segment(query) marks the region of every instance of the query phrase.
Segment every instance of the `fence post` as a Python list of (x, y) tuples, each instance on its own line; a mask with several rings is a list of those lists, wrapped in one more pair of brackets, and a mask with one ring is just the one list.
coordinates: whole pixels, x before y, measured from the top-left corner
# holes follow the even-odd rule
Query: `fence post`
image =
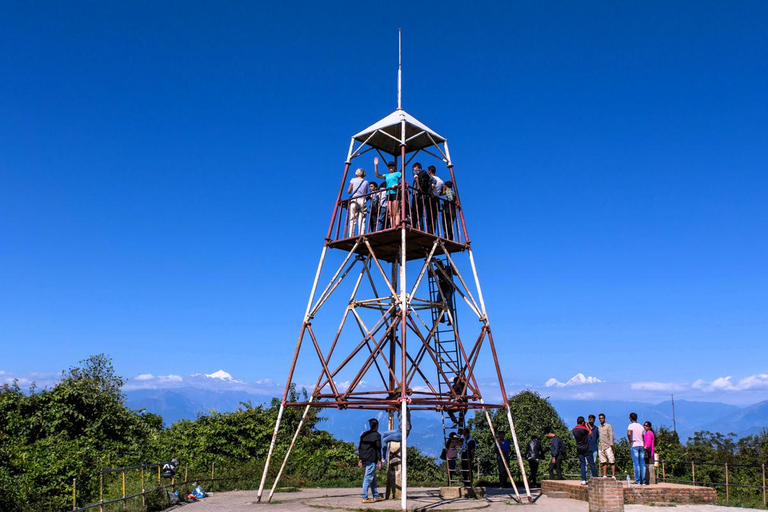
[(126, 471), (123, 467), (122, 472), (122, 507), (125, 511), (126, 505)]
[(146, 507), (145, 491), (144, 474), (144, 465), (142, 465), (141, 468), (141, 483), (142, 501), (142, 505), (145, 509)]
[(159, 463), (157, 466), (157, 485), (160, 486), (161, 484), (161, 468)]
[(729, 477), (728, 464), (726, 461), (725, 466), (725, 474), (726, 494), (726, 503), (730, 502), (729, 501)]
[(215, 463), (216, 462), (212, 462), (211, 473), (211, 490), (213, 490), (214, 479)]
[(188, 481), (188, 463), (186, 463), (185, 466), (184, 483), (186, 485)]
[(100, 471), (99, 490), (99, 512), (103, 512), (103, 467)]
[(76, 478), (73, 478), (72, 487), (72, 511), (76, 510)]
[(665, 462), (662, 458), (662, 481), (665, 482), (666, 482), (665, 463)]
[(693, 461), (691, 462), (692, 470), (692, 485), (696, 486), (695, 485), (695, 462)]
[(765, 464), (762, 464), (762, 484), (763, 498), (764, 508), (766, 505), (766, 481)]

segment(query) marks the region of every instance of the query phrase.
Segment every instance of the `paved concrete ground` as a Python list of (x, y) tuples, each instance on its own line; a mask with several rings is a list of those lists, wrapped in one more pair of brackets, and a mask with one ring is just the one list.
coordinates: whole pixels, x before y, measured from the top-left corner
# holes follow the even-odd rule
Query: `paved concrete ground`
[[(271, 503), (256, 503), (257, 491), (236, 491), (217, 493), (201, 501), (183, 506), (184, 512), (317, 512), (321, 510), (387, 511), (400, 510), (400, 500), (388, 500), (371, 504), (362, 504), (360, 498), (359, 489), (303, 489), (299, 492), (287, 493), (276, 493)], [(506, 489), (488, 489), (486, 498), (478, 500), (441, 500), (437, 488), (411, 488), (409, 493), (408, 510), (442, 511), (473, 510), (493, 512), (509, 511), (513, 508), (524, 509), (534, 512), (588, 512), (589, 507), (587, 502), (568, 499), (549, 498), (535, 494), (535, 505), (519, 505), (513, 499), (514, 495)], [(668, 508), (674, 508), (675, 512), (744, 512), (758, 510), (733, 507), (724, 507), (709, 505), (677, 505)], [(625, 512), (659, 512), (667, 507), (640, 505), (625, 505)], [(268, 494), (265, 490), (264, 501)]]

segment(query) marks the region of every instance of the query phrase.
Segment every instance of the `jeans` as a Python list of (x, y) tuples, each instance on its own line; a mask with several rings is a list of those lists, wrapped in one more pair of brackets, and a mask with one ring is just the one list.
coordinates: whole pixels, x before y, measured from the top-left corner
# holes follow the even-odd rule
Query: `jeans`
[(385, 202), (384, 207), (380, 207), (378, 216), (377, 231), (379, 231), (387, 228), (387, 208)]
[(365, 469), (365, 473), (362, 486), (362, 499), (367, 499), (368, 495), (368, 490), (370, 487), (374, 499), (380, 496), (377, 490), (377, 482), (376, 478), (377, 462), (367, 462), (362, 465)]
[(391, 442), (402, 442), (402, 434), (400, 430), (388, 430), (381, 433), (382, 459), (387, 459), (388, 445)]
[(589, 466), (590, 472), (592, 477), (598, 477), (598, 471), (595, 463), (596, 455), (597, 451), (591, 451), (587, 453), (587, 462)]
[(581, 480), (586, 482), (587, 472), (586, 474), (587, 460), (587, 454), (578, 453), (577, 455), (579, 463)]
[(634, 484), (641, 484), (644, 479), (645, 471), (644, 447), (641, 446), (637, 447), (631, 447), (631, 454), (633, 465), (635, 477)]

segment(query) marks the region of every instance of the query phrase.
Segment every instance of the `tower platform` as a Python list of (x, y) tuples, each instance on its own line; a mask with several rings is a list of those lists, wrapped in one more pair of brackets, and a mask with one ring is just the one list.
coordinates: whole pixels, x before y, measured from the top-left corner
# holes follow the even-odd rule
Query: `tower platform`
[[(378, 259), (389, 262), (396, 262), (400, 255), (401, 229), (394, 228), (338, 240), (332, 240), (327, 243), (328, 247), (348, 251), (352, 250), (359, 239), (364, 238), (368, 240)], [(468, 247), (469, 243), (462, 243), (450, 240), (412, 228), (406, 228), (406, 257), (408, 261), (419, 259), (424, 259), (436, 239), (441, 238), (446, 252), (453, 253), (465, 251)], [(366, 244), (359, 244), (355, 250), (357, 254), (369, 254)]]

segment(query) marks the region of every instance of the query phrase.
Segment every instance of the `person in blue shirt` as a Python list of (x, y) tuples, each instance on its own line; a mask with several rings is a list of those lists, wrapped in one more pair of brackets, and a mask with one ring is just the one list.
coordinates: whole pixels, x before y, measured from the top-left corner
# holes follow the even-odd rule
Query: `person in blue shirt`
[(499, 481), (500, 487), (507, 487), (509, 484), (506, 470), (502, 456), (509, 466), (511, 448), (510, 441), (505, 439), (505, 432), (497, 432), (498, 440), (498, 448), (494, 442), (494, 451), (496, 452), (497, 464), (499, 475)]
[(374, 157), (374, 173), (378, 179), (385, 179), (387, 188), (387, 202), (392, 228), (399, 227), (400, 221), (400, 202), (402, 193), (400, 183), (402, 173), (396, 170), (395, 162), (389, 162), (387, 166), (389, 170), (389, 174), (383, 175), (378, 172), (378, 157)]

